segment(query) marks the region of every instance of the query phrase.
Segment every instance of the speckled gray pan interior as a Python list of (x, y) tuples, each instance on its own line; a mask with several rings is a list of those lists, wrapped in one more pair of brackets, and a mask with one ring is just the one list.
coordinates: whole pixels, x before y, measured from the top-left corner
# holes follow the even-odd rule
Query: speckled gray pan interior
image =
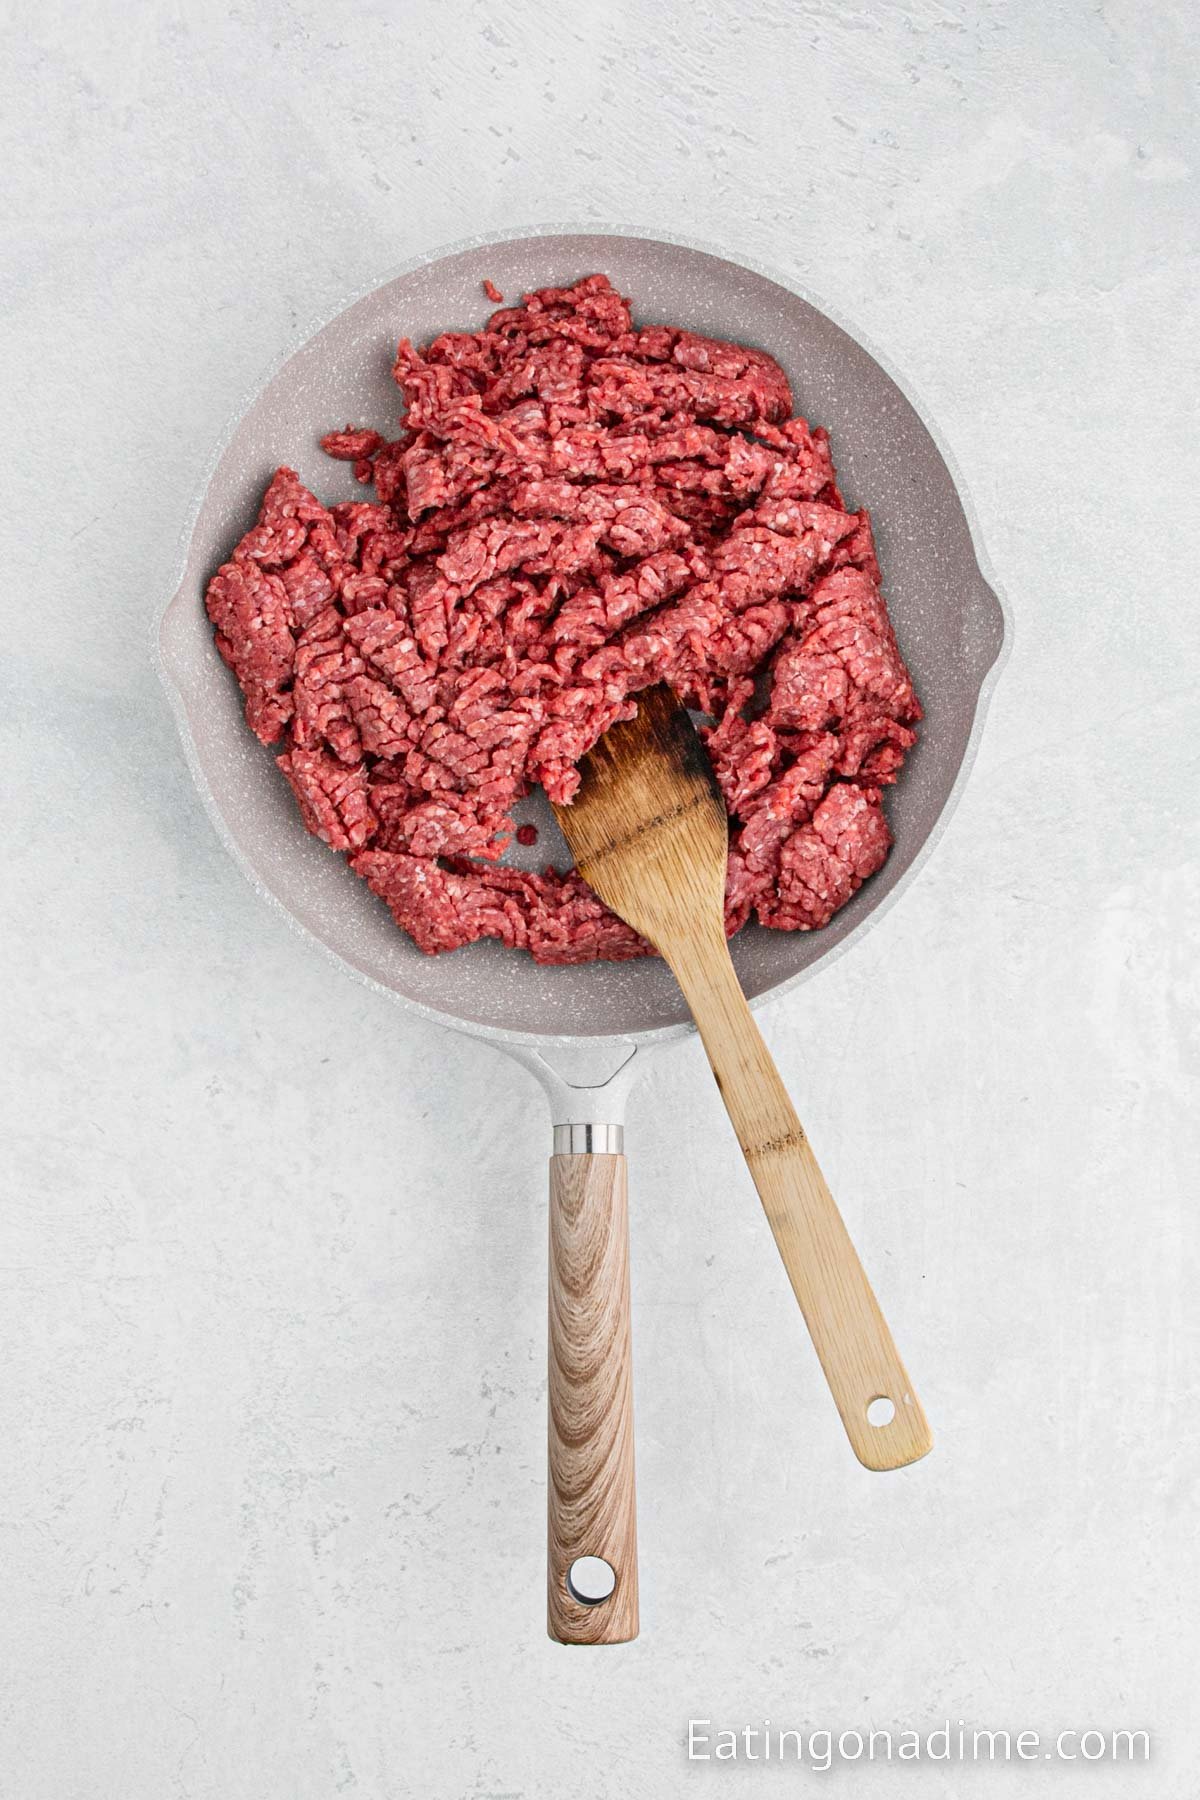
[[(161, 663), (200, 790), (227, 844), (256, 885), (351, 970), (450, 1025), (506, 1039), (671, 1036), (688, 1026), (682, 999), (666, 968), (654, 961), (562, 969), (537, 967), (528, 956), (488, 942), (433, 959), (421, 954), (345, 862), (305, 832), (285, 780), (245, 727), (237, 685), (218, 657), (202, 602), (206, 581), (253, 519), (265, 484), (277, 464), (288, 463), (328, 502), (361, 494), (347, 468), (322, 456), (318, 436), (350, 419), (392, 432), (399, 405), (389, 368), (399, 336), (422, 340), (446, 328), (477, 329), (491, 310), (480, 285), (488, 277), (508, 296), (603, 269), (632, 300), (639, 322), (664, 321), (759, 346), (776, 356), (790, 376), (799, 411), (830, 428), (840, 481), (851, 503), (872, 509), (890, 612), (927, 713), (921, 736), (886, 804), (896, 843), (888, 861), (823, 931), (786, 935), (751, 926), (733, 941), (734, 961), (751, 999), (790, 984), (858, 935), (928, 851), (970, 762), (985, 697), (1005, 640), (1005, 613), (980, 569), (962, 501), (942, 452), (910, 401), (872, 354), (816, 307), (771, 277), (691, 245), (620, 235), (545, 230), (504, 242), (461, 246), (408, 269), (350, 305), (286, 361), (253, 398), (219, 454), (196, 514), (180, 582), (160, 621)], [(540, 794), (521, 811), (541, 827), (538, 847), (512, 857), (527, 864), (569, 860)]]

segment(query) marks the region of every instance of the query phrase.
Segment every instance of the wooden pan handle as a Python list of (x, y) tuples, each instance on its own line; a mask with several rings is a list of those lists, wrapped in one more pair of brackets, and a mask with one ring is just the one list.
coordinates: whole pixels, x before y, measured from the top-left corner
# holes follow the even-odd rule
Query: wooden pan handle
[(776, 1242), (855, 1454), (870, 1470), (894, 1469), (918, 1460), (932, 1448), (932, 1434), (843, 1221), (775, 1065), (752, 1017), (721, 932), (699, 934), (663, 949), (687, 999)]
[[(553, 1155), (550, 1162), (549, 1329), (548, 1634), (565, 1644), (613, 1644), (636, 1638), (639, 1626), (630, 1317), (626, 1161), (620, 1154)], [(616, 1579), (611, 1594), (591, 1604), (585, 1596), (597, 1591), (595, 1577), (605, 1571), (587, 1562), (571, 1576), (579, 1559), (602, 1559)]]

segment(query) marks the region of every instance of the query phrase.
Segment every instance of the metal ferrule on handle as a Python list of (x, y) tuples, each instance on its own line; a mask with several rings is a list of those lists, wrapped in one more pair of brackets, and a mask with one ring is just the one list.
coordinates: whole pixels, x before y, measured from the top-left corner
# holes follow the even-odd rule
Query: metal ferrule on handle
[(556, 1124), (553, 1128), (553, 1151), (554, 1155), (624, 1154), (624, 1126), (619, 1123), (572, 1122)]

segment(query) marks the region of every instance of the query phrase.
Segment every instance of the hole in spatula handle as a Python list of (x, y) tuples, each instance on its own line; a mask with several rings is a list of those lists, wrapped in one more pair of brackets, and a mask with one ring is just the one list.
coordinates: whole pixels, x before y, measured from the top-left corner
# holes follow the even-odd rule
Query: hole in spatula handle
[(599, 1605), (611, 1597), (616, 1585), (616, 1572), (609, 1563), (602, 1558), (594, 1556), (585, 1556), (576, 1559), (567, 1570), (566, 1583), (569, 1592), (576, 1601), (587, 1606)]
[(873, 1427), (882, 1428), (892, 1423), (896, 1416), (896, 1408), (894, 1402), (886, 1396), (877, 1396), (868, 1405), (866, 1409), (867, 1420)]

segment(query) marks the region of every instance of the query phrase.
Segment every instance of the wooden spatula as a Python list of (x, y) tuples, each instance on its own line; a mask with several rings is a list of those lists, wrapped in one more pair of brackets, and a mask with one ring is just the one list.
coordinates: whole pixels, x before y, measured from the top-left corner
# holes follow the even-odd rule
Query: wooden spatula
[(582, 784), (574, 803), (554, 809), (581, 874), (601, 900), (655, 946), (674, 973), (690, 1009), (852, 1446), (863, 1465), (878, 1470), (902, 1467), (928, 1453), (932, 1436), (851, 1240), (769, 1052), (759, 1034), (730, 959), (723, 921), (728, 835), (726, 813), (703, 747), (687, 713), (665, 686), (639, 694), (637, 718), (614, 726), (582, 761)]

